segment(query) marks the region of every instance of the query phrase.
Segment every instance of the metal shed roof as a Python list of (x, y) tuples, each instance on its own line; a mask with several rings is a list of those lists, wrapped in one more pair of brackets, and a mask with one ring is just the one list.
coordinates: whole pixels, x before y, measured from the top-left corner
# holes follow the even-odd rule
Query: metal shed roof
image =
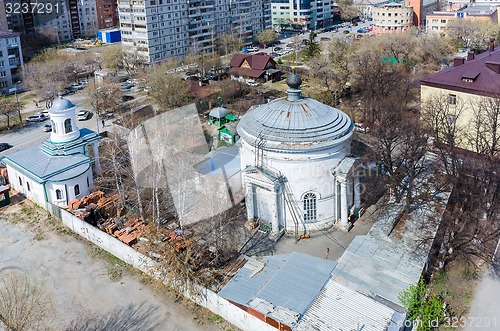
[[(335, 266), (335, 262), (314, 257), (304, 254), (296, 252), (289, 254), (268, 256), (260, 258), (252, 257), (219, 293), (221, 297), (252, 308), (283, 322), (291, 326), (307, 311), (329, 278), (331, 272)], [(287, 315), (287, 321), (283, 320)]]
[(329, 331), (355, 330), (372, 331), (399, 330), (399, 326), (404, 322), (404, 316), (396, 311), (377, 301), (362, 294), (352, 290), (330, 279), (323, 289), (318, 297), (298, 324), (297, 331), (310, 331), (314, 330)]

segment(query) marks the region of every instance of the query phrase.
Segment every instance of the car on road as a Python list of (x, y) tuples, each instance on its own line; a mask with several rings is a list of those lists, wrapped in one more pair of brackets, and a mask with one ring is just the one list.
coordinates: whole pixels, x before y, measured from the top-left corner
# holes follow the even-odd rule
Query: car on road
[(259, 50), (258, 47), (253, 47), (254, 46), (250, 47), (247, 47), (247, 51), (250, 52), (255, 52)]
[(45, 126), (44, 124), (43, 131), (46, 132), (50, 132), (52, 131), (52, 127), (51, 124), (46, 124)]
[(90, 116), (90, 111), (86, 110), (80, 110), (77, 115), (77, 117), (76, 115), (77, 120), (87, 120)]
[(271, 52), (269, 55), (273, 57), (277, 57), (281, 55), (276, 52)]
[(68, 90), (73, 91), (81, 90), (85, 88), (85, 85), (80, 83), (74, 83), (67, 87)]
[(27, 123), (32, 122), (40, 122), (44, 121), (48, 119), (48, 117), (47, 117), (41, 113), (37, 113), (32, 115), (25, 119)]
[(344, 30), (343, 33), (345, 34), (349, 34), (350, 32), (350, 30)]
[(50, 118), (50, 114), (49, 114), (48, 110), (45, 110), (40, 113), (43, 114), (45, 117)]
[(368, 31), (364, 28), (361, 28), (356, 31), (358, 33), (365, 33)]
[(12, 147), (13, 147), (13, 146), (7, 143), (0, 143), (0, 152), (3, 151), (4, 151)]
[(281, 47), (277, 46), (275, 47), (274, 48), (275, 53), (276, 51), (280, 51), (283, 49)]
[(58, 93), (59, 96), (64, 96), (70, 94), (74, 94), (75, 92), (74, 90), (70, 90), (66, 88), (61, 90)]

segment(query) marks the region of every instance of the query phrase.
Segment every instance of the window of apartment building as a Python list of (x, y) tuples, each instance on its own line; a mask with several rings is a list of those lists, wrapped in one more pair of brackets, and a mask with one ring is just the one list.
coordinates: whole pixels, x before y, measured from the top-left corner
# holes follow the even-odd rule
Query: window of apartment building
[(0, 71), (0, 77), (6, 77), (6, 71), (2, 71), (1, 73)]
[(398, 16), (398, 13), (394, 13), (394, 16)]
[(436, 26), (432, 26), (432, 30), (435, 31), (439, 30), (438, 29), (438, 27)]
[(385, 13), (382, 13), (382, 16), (385, 16)]
[(441, 21), (442, 24), (446, 24), (447, 22), (447, 20), (443, 19)]
[(388, 16), (391, 17), (391, 13), (388, 13)]
[(432, 23), (434, 24), (438, 23), (439, 20), (437, 19), (432, 19)]
[(4, 67), (4, 61), (0, 61), (0, 67)]
[(7, 82), (3, 81), (1, 82), (0, 83), (0, 87), (7, 87), (8, 86)]
[(155, 0), (151, 0), (150, 3), (152, 5), (156, 5), (156, 1)]
[(457, 101), (457, 96), (453, 94), (449, 94), (448, 97), (448, 104), (452, 105), (456, 105)]

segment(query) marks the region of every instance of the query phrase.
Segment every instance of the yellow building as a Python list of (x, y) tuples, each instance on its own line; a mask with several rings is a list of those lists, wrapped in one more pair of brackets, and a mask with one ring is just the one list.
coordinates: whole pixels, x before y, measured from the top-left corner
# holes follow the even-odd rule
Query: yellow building
[(447, 11), (435, 11), (426, 16), (426, 28), (427, 32), (444, 32), (448, 23), (451, 21), (460, 20), (471, 20), (482, 21), (490, 23), (498, 24), (498, 14), (496, 6), (482, 5), (471, 5), (466, 7), (456, 8), (450, 5)]
[(372, 8), (372, 15), (374, 24), (373, 29), (373, 33), (376, 34), (393, 33), (402, 32), (413, 26), (413, 6), (410, 6), (400, 3), (391, 2)]
[[(485, 107), (485, 102), (496, 103), (500, 106), (500, 49), (494, 50), (494, 39), (491, 39), (489, 50), (479, 55), (469, 52), (466, 58), (455, 58), (453, 66), (438, 72), (426, 78), (421, 81), (421, 100), (423, 112), (427, 109), (436, 112), (438, 107), (448, 112), (447, 117), (449, 124), (454, 124), (467, 136), (471, 137), (472, 130), (477, 130), (478, 111)], [(472, 147), (470, 141), (465, 140), (460, 143), (460, 147), (482, 152), (478, 149)], [(485, 126), (482, 130), (490, 130), (488, 121), (482, 121)], [(496, 128), (497, 132), (489, 132), (485, 135), (500, 134), (500, 128)]]

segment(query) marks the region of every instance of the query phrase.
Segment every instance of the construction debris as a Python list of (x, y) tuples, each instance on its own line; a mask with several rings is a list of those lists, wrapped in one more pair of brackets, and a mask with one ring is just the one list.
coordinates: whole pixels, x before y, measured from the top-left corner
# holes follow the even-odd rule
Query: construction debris
[(119, 240), (128, 245), (131, 246), (137, 243), (143, 231), (144, 226), (142, 219), (138, 218), (132, 218), (127, 220), (125, 217), (119, 216), (107, 220), (99, 226), (100, 229), (115, 237)]

